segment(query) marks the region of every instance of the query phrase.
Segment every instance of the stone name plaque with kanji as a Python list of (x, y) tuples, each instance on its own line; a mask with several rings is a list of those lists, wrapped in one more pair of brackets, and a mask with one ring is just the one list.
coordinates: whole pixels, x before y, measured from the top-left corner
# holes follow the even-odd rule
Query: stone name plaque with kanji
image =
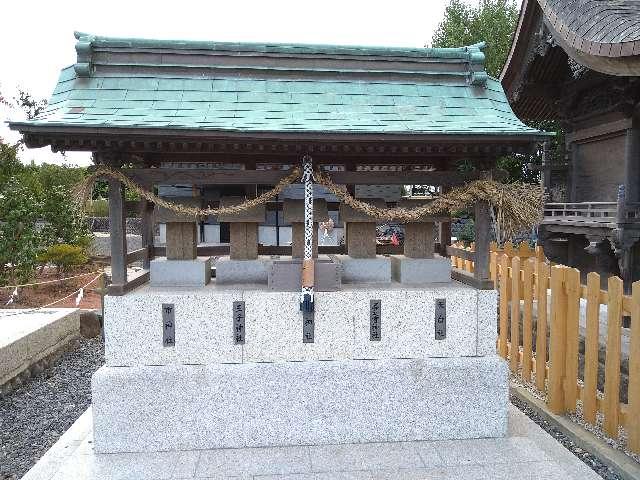
[(163, 337), (163, 347), (171, 347), (175, 346), (175, 308), (174, 304), (163, 303), (162, 306)]
[(435, 299), (435, 340), (444, 340), (446, 337), (446, 299)]
[(370, 341), (381, 341), (381, 300), (377, 299), (371, 299), (370, 302)]
[(233, 301), (233, 329), (234, 343), (242, 345), (245, 343), (245, 301)]

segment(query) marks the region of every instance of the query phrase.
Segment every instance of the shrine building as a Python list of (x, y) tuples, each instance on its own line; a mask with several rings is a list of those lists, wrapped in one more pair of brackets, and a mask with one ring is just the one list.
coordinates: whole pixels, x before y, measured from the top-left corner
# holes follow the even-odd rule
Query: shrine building
[[(497, 437), (506, 435), (508, 380), (505, 362), (496, 355), (496, 293), (489, 278), (490, 213), (486, 199), (468, 206), (475, 213), (476, 252), (459, 253), (475, 263), (472, 275), (452, 268), (446, 255), (450, 237), (450, 214), (438, 212), (403, 217), (404, 241), (401, 245), (378, 245), (375, 229), (392, 206), (425, 212), (441, 196), (475, 180), (497, 178), (496, 159), (503, 155), (536, 152), (549, 135), (526, 126), (515, 116), (499, 82), (484, 71), (484, 44), (443, 49), (231, 43), (107, 38), (77, 32), (77, 62), (63, 70), (45, 111), (35, 119), (9, 125), (23, 134), (27, 147), (51, 146), (54, 151), (87, 151), (108, 179), (111, 244), (111, 283), (105, 301), (105, 365), (93, 376), (92, 393), (96, 452), (175, 450), (227, 447)], [(144, 193), (140, 208), (143, 225), (143, 249), (126, 252), (124, 185)], [(430, 185), (436, 198), (372, 198), (373, 187)], [(291, 226), (291, 246), (261, 242), (261, 229), (272, 214)], [(344, 242), (324, 246), (318, 237), (329, 217), (344, 227)], [(219, 226), (219, 241), (204, 245), (196, 226), (203, 215)], [(155, 245), (157, 223), (166, 224), (165, 245)], [(127, 265), (142, 261), (145, 271), (133, 277), (127, 274)], [(299, 198), (280, 196), (295, 184), (300, 186)], [(462, 173), (457, 165), (464, 160), (475, 168)], [(182, 184), (190, 195), (171, 195)], [(371, 399), (379, 405), (380, 414), (372, 414)]]
[(542, 175), (548, 199), (544, 219), (539, 229), (539, 242), (549, 260), (581, 269), (584, 275), (591, 271), (600, 272), (604, 283), (610, 275), (620, 275), (627, 290), (640, 276), (640, 160), (638, 118), (638, 106), (640, 99), (640, 3), (628, 0), (609, 2), (590, 0), (575, 2), (568, 0), (524, 0), (510, 53), (501, 75), (501, 81), (511, 105), (518, 117), (527, 122), (552, 122), (565, 133), (556, 150), (547, 152)]

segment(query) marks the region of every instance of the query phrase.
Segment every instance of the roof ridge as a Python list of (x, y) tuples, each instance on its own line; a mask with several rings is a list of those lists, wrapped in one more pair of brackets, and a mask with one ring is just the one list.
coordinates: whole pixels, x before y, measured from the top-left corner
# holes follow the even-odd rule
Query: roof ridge
[[(185, 52), (192, 51), (194, 56), (210, 55), (211, 62), (199, 60), (198, 66), (205, 68), (216, 66), (217, 58), (226, 57), (233, 59), (246, 67), (251, 58), (261, 57), (276, 61), (293, 63), (318, 58), (327, 62), (343, 62), (348, 66), (350, 61), (352, 66), (365, 61), (374, 60), (381, 64), (423, 64), (441, 60), (447, 65), (465, 64), (464, 70), (470, 83), (474, 85), (485, 85), (487, 76), (484, 68), (485, 56), (483, 52), (485, 46), (484, 42), (467, 46), (443, 48), (428, 48), (367, 46), (314, 44), (235, 42), (224, 42), (189, 40), (159, 40), (136, 38), (103, 37), (81, 32), (74, 32), (76, 42), (77, 61), (74, 67), (78, 76), (85, 77), (91, 76), (96, 64), (94, 52), (99, 49), (103, 58), (123, 57), (130, 50), (166, 50), (173, 51), (183, 59)], [(100, 65), (116, 65), (108, 60), (101, 60)], [(163, 59), (160, 66), (170, 68), (169, 62)]]
[(485, 47), (485, 42), (459, 47), (415, 47), (367, 45), (324, 44), (285, 42), (242, 42), (198, 40), (153, 39), (133, 37), (119, 37), (99, 36), (77, 31), (73, 33), (79, 43), (89, 43), (93, 46), (104, 47), (174, 48), (181, 49), (233, 50), (237, 49), (248, 52), (262, 53), (272, 50), (289, 51), (294, 54), (297, 49), (302, 53), (325, 53), (324, 51), (332, 50), (336, 53), (369, 55), (373, 52), (383, 55), (395, 56), (393, 55), (414, 56), (420, 58), (458, 58), (466, 60), (472, 55), (482, 51)]

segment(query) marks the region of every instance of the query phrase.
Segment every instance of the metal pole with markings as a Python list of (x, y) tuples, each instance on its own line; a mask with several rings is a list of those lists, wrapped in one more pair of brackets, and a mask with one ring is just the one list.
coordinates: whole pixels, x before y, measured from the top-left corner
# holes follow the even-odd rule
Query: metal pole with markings
[(304, 255), (302, 263), (302, 282), (300, 302), (300, 309), (303, 315), (303, 343), (314, 343), (314, 271), (313, 248), (313, 180), (312, 159), (310, 155), (305, 155), (302, 160), (303, 173), (302, 176), (302, 181), (304, 185)]

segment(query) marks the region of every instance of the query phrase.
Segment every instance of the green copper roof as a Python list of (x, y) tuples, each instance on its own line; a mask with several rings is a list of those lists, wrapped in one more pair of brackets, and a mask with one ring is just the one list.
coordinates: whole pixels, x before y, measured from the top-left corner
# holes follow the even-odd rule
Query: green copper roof
[(119, 39), (77, 34), (78, 63), (62, 71), (46, 111), (33, 121), (10, 124), (15, 129), (42, 127), (114, 127), (207, 130), (238, 132), (280, 132), (364, 134), (474, 134), (539, 136), (540, 132), (527, 127), (515, 117), (506, 99), (500, 83), (484, 73), (482, 45), (448, 49), (426, 49), (300, 45), (280, 45)]

